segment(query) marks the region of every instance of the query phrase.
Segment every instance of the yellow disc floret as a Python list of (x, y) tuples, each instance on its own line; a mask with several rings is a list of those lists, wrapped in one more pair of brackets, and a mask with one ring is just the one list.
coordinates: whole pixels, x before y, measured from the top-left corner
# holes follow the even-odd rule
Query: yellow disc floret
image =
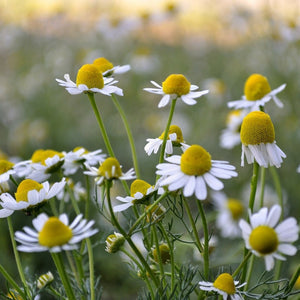
[(264, 225), (261, 225), (252, 230), (249, 239), (250, 247), (251, 245), (252, 249), (256, 251), (262, 255), (266, 255), (272, 253), (277, 249), (279, 242), (278, 237), (276, 231), (272, 228), (268, 226)]
[(76, 82), (77, 86), (81, 84), (82, 84), (86, 85), (89, 89), (94, 88), (102, 89), (104, 86), (104, 82), (102, 74), (96, 66), (92, 64), (85, 64), (78, 70)]
[(101, 58), (98, 58), (93, 61), (93, 65), (102, 73), (112, 69), (114, 67), (112, 63), (105, 58), (103, 57), (99, 57)]
[(50, 217), (46, 222), (43, 227), (41, 231), (39, 233), (38, 238), (40, 245), (45, 246), (51, 248), (51, 247), (60, 246), (66, 244), (72, 237), (73, 236), (72, 231), (69, 227), (62, 222), (56, 217)]
[(247, 100), (252, 101), (260, 100), (261, 99), (267, 94), (271, 91), (270, 85), (269, 84), (267, 78), (259, 74), (252, 74), (246, 81), (244, 88), (244, 94)]
[[(176, 133), (176, 139), (175, 141), (171, 141), (176, 145), (179, 145), (184, 142), (183, 137), (183, 135), (180, 127), (176, 125), (171, 125), (168, 132), (168, 138), (169, 140), (169, 135), (175, 133)], [(164, 132), (160, 135), (159, 139), (164, 139)]]
[[(159, 252), (160, 258), (163, 264), (165, 264), (169, 262), (170, 260), (170, 249), (168, 245), (166, 244), (162, 244), (160, 245), (159, 246)], [(154, 260), (158, 263), (159, 263), (159, 260), (157, 248), (154, 248), (152, 252)]]
[(112, 179), (121, 177), (122, 175), (122, 173), (120, 165), (117, 159), (113, 157), (109, 157), (103, 162), (99, 168), (98, 172), (100, 176), (102, 176), (108, 179)]
[(57, 155), (61, 158), (63, 155), (62, 153), (57, 151), (48, 149), (48, 150), (39, 149), (35, 151), (32, 156), (31, 159), (33, 163), (41, 163), (42, 165), (46, 165), (45, 160), (46, 162), (46, 159), (54, 157), (56, 155)]
[(236, 199), (230, 198), (227, 201), (227, 207), (229, 210), (233, 219), (237, 221), (238, 220), (242, 217), (244, 209), (244, 207), (240, 201)]
[(235, 294), (236, 290), (233, 278), (229, 273), (221, 273), (214, 282), (213, 285), (216, 288), (222, 291), (223, 291), (229, 295), (231, 295)]
[(25, 179), (19, 184), (17, 190), (15, 194), (16, 201), (18, 202), (23, 201), (28, 202), (28, 196), (27, 196), (29, 191), (34, 190), (40, 191), (43, 187), (43, 185), (31, 179)]
[(143, 193), (141, 194), (145, 195), (147, 194), (147, 190), (152, 186), (144, 180), (137, 179), (133, 181), (130, 188), (130, 193), (131, 197), (135, 197), (133, 196), (138, 192)]
[(3, 174), (10, 170), (14, 165), (14, 164), (6, 160), (0, 160), (0, 174)]
[(200, 176), (202, 175), (210, 170), (212, 165), (211, 160), (211, 155), (202, 147), (198, 145), (192, 145), (182, 154), (181, 159), (180, 167), (182, 172), (188, 175)]
[(243, 120), (240, 133), (241, 140), (244, 145), (257, 145), (261, 143), (273, 143), (275, 139), (275, 132), (273, 124), (269, 115), (261, 111), (253, 111), (246, 116)]
[(185, 95), (189, 93), (191, 84), (190, 83), (183, 74), (173, 74), (171, 76), (170, 74), (162, 84), (162, 88), (164, 93), (167, 94), (175, 94), (179, 96)]

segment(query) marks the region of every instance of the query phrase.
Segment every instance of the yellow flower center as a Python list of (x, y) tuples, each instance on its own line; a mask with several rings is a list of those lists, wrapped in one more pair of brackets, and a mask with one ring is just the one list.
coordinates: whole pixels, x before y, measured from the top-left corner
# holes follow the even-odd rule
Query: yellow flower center
[(182, 154), (181, 159), (180, 167), (182, 172), (188, 175), (191, 175), (200, 176), (209, 171), (211, 168), (212, 163), (211, 162), (211, 157), (209, 153), (202, 147), (198, 145), (192, 145)]
[(101, 165), (98, 171), (99, 175), (103, 176), (109, 179), (118, 178), (122, 176), (122, 173), (120, 165), (117, 159), (112, 157), (108, 157)]
[(0, 160), (0, 174), (3, 174), (10, 170), (14, 165), (14, 164), (6, 160)]
[(243, 214), (244, 208), (242, 204), (239, 200), (231, 198), (230, 197), (227, 201), (227, 207), (231, 213), (232, 217), (235, 221), (239, 220), (242, 216)]
[(252, 249), (256, 251), (262, 255), (266, 255), (272, 253), (277, 249), (279, 242), (278, 237), (276, 231), (272, 228), (268, 226), (264, 225), (257, 226), (251, 233), (249, 238), (249, 242), (252, 248)]
[(137, 192), (143, 193), (141, 194), (145, 195), (147, 194), (147, 190), (152, 186), (144, 180), (137, 179), (133, 181), (130, 188), (130, 194), (132, 198)]
[(28, 198), (27, 196), (29, 191), (34, 190), (40, 191), (43, 187), (43, 185), (31, 179), (25, 179), (19, 184), (17, 190), (15, 194), (16, 201), (18, 202), (23, 201), (28, 202)]
[(73, 236), (72, 231), (69, 227), (62, 222), (56, 217), (50, 217), (46, 222), (43, 227), (38, 236), (39, 244), (43, 246), (49, 247), (60, 246), (66, 244), (72, 237)]
[(6, 296), (7, 296), (7, 298), (15, 300), (23, 300), (23, 297), (22, 299), (21, 295), (18, 294), (17, 291), (13, 290), (10, 290)]
[(233, 118), (238, 117), (241, 115), (241, 110), (232, 110), (234, 111), (230, 111), (227, 116), (226, 119), (226, 124), (230, 124), (232, 122)]
[(269, 115), (263, 112), (259, 111), (253, 111), (246, 116), (243, 120), (240, 133), (241, 140), (244, 145), (256, 145), (262, 143), (273, 143), (275, 139), (275, 132), (273, 124)]
[[(168, 138), (169, 140), (169, 135), (173, 133), (176, 133), (177, 139), (174, 141), (172, 142), (176, 145), (179, 145), (184, 142), (183, 137), (183, 135), (180, 127), (176, 125), (171, 125), (168, 132)], [(164, 138), (164, 131), (159, 138), (163, 140)]]
[(114, 67), (112, 63), (105, 58), (104, 57), (100, 57), (100, 58), (95, 59), (93, 63), (94, 66), (102, 73), (106, 71), (110, 70)]
[(244, 88), (244, 93), (246, 97), (247, 100), (252, 101), (260, 100), (262, 98), (271, 91), (270, 85), (269, 84), (267, 78), (259, 74), (252, 74), (246, 81)]
[(162, 84), (162, 88), (164, 93), (167, 94), (175, 94), (179, 96), (185, 95), (189, 93), (191, 84), (190, 83), (186, 78), (186, 77), (181, 74), (172, 74), (171, 76), (170, 74)]
[(35, 151), (32, 156), (31, 159), (33, 163), (41, 163), (42, 165), (46, 165), (45, 160), (46, 162), (46, 159), (54, 157), (56, 155), (57, 155), (61, 158), (63, 155), (62, 153), (54, 150), (47, 150), (39, 149)]
[(216, 288), (222, 291), (223, 291), (229, 295), (231, 295), (235, 294), (236, 290), (233, 278), (229, 273), (221, 273), (214, 282), (213, 285)]
[(104, 82), (102, 74), (96, 66), (92, 64), (85, 64), (78, 70), (76, 82), (77, 86), (81, 84), (82, 84), (86, 85), (89, 89), (94, 88), (102, 89), (104, 86)]

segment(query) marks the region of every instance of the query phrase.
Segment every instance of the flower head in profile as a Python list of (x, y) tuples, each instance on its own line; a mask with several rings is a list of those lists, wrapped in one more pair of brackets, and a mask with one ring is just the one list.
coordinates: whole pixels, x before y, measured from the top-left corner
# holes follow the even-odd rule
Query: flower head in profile
[(123, 180), (130, 180), (135, 178), (135, 173), (133, 168), (132, 168), (128, 171), (125, 173), (122, 172), (122, 168), (119, 162), (116, 158), (112, 157), (108, 157), (100, 164), (99, 168), (94, 167), (87, 164), (85, 164), (88, 170), (83, 173), (87, 175), (96, 177), (95, 181), (97, 185), (101, 185), (106, 180), (114, 180), (118, 179)]
[(130, 69), (130, 65), (116, 66), (113, 65), (110, 61), (103, 57), (99, 57), (93, 61), (93, 65), (94, 65), (97, 67), (104, 77), (106, 77), (110, 76), (114, 74), (122, 74), (128, 72)]
[[(176, 125), (171, 125), (168, 132), (168, 135), (166, 143), (165, 154), (169, 154), (167, 155), (173, 154), (173, 146), (177, 147), (181, 146), (183, 151), (188, 147), (184, 142), (183, 135), (180, 127)], [(163, 132), (160, 136), (159, 138), (151, 139), (152, 138), (147, 139), (147, 143), (144, 148), (145, 152), (149, 155), (153, 153), (157, 153), (163, 142), (164, 137), (165, 133)]]
[(15, 240), (21, 244), (16, 248), (22, 252), (43, 252), (41, 251), (60, 252), (63, 250), (73, 250), (77, 248), (76, 244), (82, 240), (91, 236), (99, 231), (96, 229), (91, 229), (95, 222), (83, 219), (81, 214), (76, 217), (73, 222), (69, 225), (69, 220), (67, 214), (62, 214), (58, 217), (50, 217), (44, 213), (42, 213), (32, 221), (34, 229), (27, 227), (23, 228), (24, 232), (18, 230), (15, 234)]
[(132, 183), (130, 189), (130, 196), (122, 197), (119, 196), (115, 198), (125, 204), (123, 204), (115, 205), (113, 209), (115, 213), (116, 212), (124, 211), (135, 204), (139, 203), (143, 203), (146, 204), (153, 193), (153, 192), (157, 190), (157, 188), (156, 188), (145, 181), (140, 179), (135, 179)]
[(14, 169), (14, 164), (8, 160), (2, 159), (0, 161), (0, 184), (6, 182), (11, 178), (9, 177), (17, 172)]
[(285, 260), (284, 255), (292, 256), (296, 254), (297, 248), (291, 244), (298, 239), (299, 229), (296, 219), (292, 217), (290, 217), (280, 223), (281, 212), (281, 208), (279, 205), (275, 205), (270, 209), (263, 207), (256, 213), (250, 215), (250, 223), (249, 223), (242, 219), (239, 223), (245, 243), (247, 249), (248, 249), (255, 255), (259, 257), (263, 257), (265, 262), (266, 270), (269, 271), (274, 267), (274, 259)]
[(229, 300), (227, 299), (236, 300), (240, 300), (244, 299), (241, 295), (238, 289), (246, 284), (247, 283), (244, 283), (239, 285), (239, 281), (235, 281), (232, 276), (228, 273), (223, 273), (218, 276), (214, 282), (200, 281), (199, 283), (199, 287), (201, 290), (208, 291), (216, 292), (217, 293), (223, 297), (223, 300)]
[(249, 76), (245, 83), (244, 90), (244, 95), (241, 100), (232, 101), (228, 102), (228, 107), (237, 109), (244, 108), (249, 108), (253, 110), (257, 110), (261, 106), (263, 106), (272, 99), (274, 100), (275, 104), (279, 107), (283, 107), (282, 102), (278, 99), (277, 94), (285, 88), (286, 84), (284, 84), (273, 90), (272, 90), (266, 77), (259, 74), (253, 74)]
[(30, 214), (35, 211), (36, 211), (48, 200), (52, 198), (62, 191), (65, 185), (65, 179), (59, 182), (55, 183), (50, 187), (49, 182), (40, 183), (31, 179), (25, 179), (19, 184), (14, 197), (8, 193), (4, 193), (0, 195), (0, 204), (2, 208), (0, 211), (0, 218), (4, 218), (12, 215), (15, 211), (19, 210), (23, 210), (26, 214)]
[(37, 285), (38, 289), (41, 289), (45, 287), (53, 282), (54, 278), (53, 274), (49, 271), (47, 273), (40, 276), (37, 281)]
[(76, 83), (71, 80), (69, 74), (65, 74), (64, 77), (65, 81), (60, 79), (56, 79), (59, 85), (65, 87), (68, 92), (72, 95), (75, 95), (83, 93), (99, 93), (110, 96), (114, 93), (120, 96), (123, 96), (123, 90), (113, 85), (118, 82), (112, 78), (103, 77), (102, 72), (93, 64), (85, 64), (79, 69), (77, 74)]
[(193, 105), (198, 102), (194, 99), (200, 97), (208, 93), (210, 91), (206, 90), (200, 91), (196, 91), (199, 87), (195, 85), (191, 85), (191, 83), (187, 80), (185, 76), (181, 74), (171, 74), (164, 81), (161, 86), (154, 81), (150, 82), (157, 88), (144, 88), (145, 91), (156, 94), (163, 95), (163, 97), (160, 101), (158, 105), (159, 108), (166, 106), (169, 102), (171, 100), (179, 98), (185, 103), (189, 105)]
[(240, 136), (242, 144), (242, 150), (241, 165), (244, 166), (244, 156), (246, 156), (247, 162), (250, 164), (254, 162), (254, 160), (261, 166), (266, 168), (269, 166), (275, 166), (278, 168), (280, 167), (283, 160), (281, 159), (286, 157), (285, 153), (276, 145), (275, 136), (275, 132), (273, 124), (269, 115), (261, 111), (253, 111), (246, 116), (243, 120), (240, 133)]
[(168, 191), (174, 191), (179, 189), (183, 189), (183, 194), (186, 198), (195, 194), (196, 198), (200, 200), (205, 200), (207, 196), (207, 186), (214, 190), (221, 190), (224, 185), (218, 178), (227, 179), (237, 176), (235, 171), (235, 167), (231, 165), (226, 161), (212, 160), (210, 154), (202, 147), (198, 145), (191, 145), (181, 156), (177, 155), (174, 155), (165, 159), (168, 163), (157, 164), (157, 174), (162, 176), (160, 183), (161, 186), (168, 186)]

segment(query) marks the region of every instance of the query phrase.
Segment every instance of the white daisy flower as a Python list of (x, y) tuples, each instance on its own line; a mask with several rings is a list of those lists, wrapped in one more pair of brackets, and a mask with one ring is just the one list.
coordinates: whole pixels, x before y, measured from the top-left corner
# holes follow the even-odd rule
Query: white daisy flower
[(207, 185), (214, 190), (221, 190), (224, 185), (218, 178), (227, 179), (237, 176), (234, 166), (230, 165), (227, 161), (211, 160), (210, 154), (202, 147), (198, 145), (192, 145), (180, 156), (174, 155), (165, 159), (169, 162), (157, 165), (157, 174), (164, 176), (160, 183), (161, 186), (168, 186), (168, 191), (174, 191), (183, 188), (183, 195), (187, 197), (194, 195), (200, 200), (206, 199), (207, 195)]
[[(181, 146), (182, 151), (186, 150), (189, 146), (184, 143), (183, 137), (182, 133), (181, 128), (176, 125), (171, 125), (168, 133), (168, 137), (166, 142), (165, 153), (166, 154), (171, 155), (169, 154), (173, 154), (173, 146)], [(151, 139), (152, 138), (147, 139), (147, 143), (144, 148), (145, 152), (149, 155), (153, 154), (152, 153), (152, 151), (155, 155), (158, 151), (163, 142), (164, 136), (164, 131), (159, 138)]]
[(50, 186), (49, 182), (39, 183), (36, 181), (29, 179), (24, 179), (18, 186), (17, 190), (15, 194), (15, 198), (8, 193), (4, 193), (0, 195), (0, 205), (3, 207), (0, 210), (0, 218), (4, 218), (12, 215), (15, 211), (20, 210), (24, 210), (28, 214), (37, 209), (48, 200), (55, 196), (64, 188), (65, 184), (65, 179)]
[(49, 217), (44, 212), (32, 221), (34, 229), (29, 228), (27, 226), (23, 228), (24, 232), (18, 231), (15, 234), (15, 240), (21, 244), (16, 248), (22, 252), (43, 252), (41, 251), (60, 252), (63, 250), (73, 250), (77, 248), (76, 244), (82, 240), (91, 236), (99, 231), (91, 228), (95, 222), (82, 219), (83, 215), (81, 214), (76, 217), (73, 222), (69, 225), (69, 220), (66, 214), (62, 214), (58, 217)]
[[(80, 181), (79, 181), (75, 183), (74, 182), (71, 178), (66, 178), (66, 183), (69, 187), (75, 200), (78, 201), (83, 200), (81, 199), (86, 199), (87, 195), (87, 191), (86, 190), (82, 185)], [(62, 200), (65, 202), (69, 202), (70, 198), (70, 192), (66, 189), (62, 189), (56, 196), (56, 197), (58, 200)]]
[(169, 101), (180, 97), (182, 101), (189, 105), (193, 105), (198, 102), (194, 99), (200, 97), (208, 93), (210, 91), (206, 90), (200, 91), (195, 92), (199, 87), (195, 85), (191, 85), (189, 81), (181, 74), (170, 74), (166, 79), (161, 86), (154, 81), (150, 82), (157, 88), (144, 88), (145, 91), (156, 94), (163, 95), (163, 97), (160, 101), (158, 105), (159, 108), (166, 106), (169, 102)]
[(233, 198), (229, 198), (222, 192), (215, 192), (211, 194), (213, 201), (216, 206), (218, 213), (216, 221), (216, 225), (219, 230), (222, 237), (227, 238), (236, 238), (241, 236), (241, 231), (239, 225), (239, 221), (242, 217), (245, 210), (245, 208), (242, 202), (238, 200)]
[(286, 83), (273, 90), (271, 90), (269, 83), (266, 77), (259, 74), (253, 74), (247, 78), (244, 88), (244, 95), (241, 100), (232, 101), (228, 102), (228, 107), (238, 109), (245, 108), (249, 108), (253, 110), (257, 110), (261, 106), (263, 106), (272, 99), (279, 108), (283, 107), (283, 103), (280, 101), (276, 95), (286, 87)]
[(240, 223), (239, 223), (246, 246), (254, 255), (264, 258), (265, 262), (266, 270), (269, 271), (274, 268), (274, 259), (285, 260), (285, 257), (281, 254), (292, 256), (296, 254), (297, 248), (291, 244), (297, 240), (298, 240), (299, 228), (296, 219), (292, 217), (290, 217), (280, 223), (279, 222), (281, 215), (281, 208), (279, 205), (275, 205), (269, 210), (265, 207), (260, 209), (257, 213), (250, 215), (250, 224), (244, 220), (240, 220)]
[(246, 116), (243, 120), (240, 133), (241, 140), (242, 144), (242, 148), (241, 165), (244, 166), (244, 155), (246, 157), (248, 164), (252, 164), (254, 160), (261, 166), (266, 168), (269, 166), (276, 166), (278, 169), (283, 161), (282, 158), (286, 157), (285, 153), (276, 145), (275, 136), (275, 132), (273, 124), (269, 115), (261, 111), (253, 111)]
[(297, 172), (300, 173), (300, 164), (297, 169)]
[(71, 175), (77, 172), (77, 171), (82, 165), (85, 161), (88, 165), (95, 165), (99, 163), (100, 162), (104, 161), (106, 155), (105, 154), (101, 154), (102, 150), (101, 149), (94, 151), (90, 152), (85, 149), (86, 148), (81, 147), (77, 147), (72, 151), (65, 153), (67, 152), (62, 152), (62, 153), (64, 157), (63, 171), (65, 176)]
[(122, 197), (119, 196), (115, 198), (125, 204), (115, 205), (113, 208), (114, 212), (118, 212), (123, 211), (127, 209), (137, 203), (146, 203), (149, 198), (153, 193), (153, 192), (157, 190), (157, 187), (152, 186), (144, 180), (137, 179), (132, 182), (130, 189), (130, 196)]
[(64, 74), (65, 81), (60, 79), (56, 79), (59, 85), (65, 87), (68, 92), (72, 95), (75, 95), (88, 92), (93, 93), (99, 93), (110, 96), (114, 93), (120, 96), (123, 96), (123, 90), (113, 85), (118, 82), (112, 78), (103, 77), (102, 73), (98, 69), (95, 65), (91, 64), (84, 64), (78, 71), (77, 76), (76, 83), (71, 80), (69, 74)]
[(0, 184), (7, 182), (10, 178), (10, 176), (15, 174), (17, 172), (14, 169), (14, 164), (8, 160), (2, 159), (0, 161)]
[(95, 181), (97, 185), (101, 185), (105, 180), (112, 180), (116, 179), (123, 180), (130, 180), (135, 178), (135, 173), (133, 168), (132, 168), (128, 171), (125, 173), (122, 172), (121, 167), (117, 159), (113, 157), (109, 157), (102, 162), (101, 163), (99, 168), (92, 167), (87, 164), (85, 164), (88, 170), (89, 171), (84, 171), (84, 174), (96, 177)]
[(201, 290), (208, 291), (216, 292), (223, 297), (223, 300), (229, 300), (227, 299), (236, 300), (240, 300), (244, 299), (240, 293), (237, 289), (238, 289), (246, 284), (247, 283), (240, 284), (239, 286), (239, 281), (235, 281), (232, 276), (228, 273), (221, 273), (214, 282), (200, 281), (199, 283), (199, 287)]
[(115, 66), (109, 61), (105, 58), (103, 57), (99, 57), (93, 61), (93, 65), (95, 65), (105, 78), (106, 77), (110, 76), (113, 74), (122, 74), (128, 72), (130, 69), (130, 65), (116, 66)]

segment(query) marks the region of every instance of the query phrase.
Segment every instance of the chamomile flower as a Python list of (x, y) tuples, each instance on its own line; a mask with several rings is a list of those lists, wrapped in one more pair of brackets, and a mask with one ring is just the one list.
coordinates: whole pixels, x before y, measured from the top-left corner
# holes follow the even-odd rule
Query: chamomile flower
[(241, 165), (244, 166), (244, 156), (246, 156), (247, 161), (250, 165), (255, 161), (261, 166), (266, 168), (269, 166), (275, 166), (279, 168), (283, 160), (281, 159), (286, 157), (285, 153), (276, 145), (275, 136), (275, 132), (273, 124), (269, 115), (261, 111), (253, 111), (246, 116), (243, 120), (240, 133), (241, 140), (242, 144), (242, 148)]
[(53, 274), (49, 271), (47, 273), (40, 276), (37, 281), (37, 285), (38, 289), (41, 289), (47, 286), (48, 285), (49, 285), (53, 282), (54, 278)]
[(71, 80), (69, 74), (64, 74), (65, 81), (60, 79), (56, 79), (59, 85), (65, 87), (68, 92), (72, 95), (75, 95), (83, 93), (99, 93), (110, 96), (114, 93), (120, 96), (123, 96), (123, 90), (113, 85), (118, 82), (112, 78), (108, 78), (104, 77), (97, 67), (92, 64), (85, 64), (79, 69), (77, 74), (76, 83)]
[(117, 205), (113, 207), (114, 212), (118, 212), (123, 211), (127, 209), (137, 203), (147, 203), (147, 202), (153, 193), (156, 189), (156, 188), (145, 181), (143, 180), (137, 179), (132, 182), (130, 189), (130, 196), (122, 197), (119, 196), (115, 198), (125, 204), (123, 204)]
[(133, 168), (132, 168), (128, 171), (125, 173), (123, 173), (120, 165), (117, 159), (113, 157), (108, 157), (100, 164), (99, 168), (94, 167), (90, 166), (87, 164), (85, 164), (88, 170), (83, 173), (87, 175), (96, 177), (95, 181), (97, 185), (101, 185), (105, 180), (113, 180), (117, 179), (124, 180), (130, 180), (135, 178), (135, 173)]
[(239, 225), (242, 231), (242, 234), (245, 241), (246, 248), (250, 250), (255, 255), (259, 257), (263, 257), (265, 262), (266, 270), (269, 271), (274, 268), (274, 259), (285, 260), (285, 257), (281, 254), (292, 256), (296, 254), (297, 248), (291, 244), (298, 239), (299, 229), (296, 219), (292, 217), (290, 217), (279, 223), (282, 209), (279, 205), (275, 205), (270, 209), (265, 207), (260, 209), (257, 213), (250, 215), (250, 224), (244, 220), (240, 220)]
[(197, 199), (202, 200), (206, 199), (207, 195), (207, 186), (214, 190), (221, 190), (223, 187), (223, 183), (217, 178), (228, 179), (237, 176), (234, 166), (230, 165), (227, 161), (211, 160), (211, 155), (202, 147), (198, 145), (192, 145), (180, 156), (178, 155), (174, 155), (165, 159), (168, 163), (157, 164), (157, 174), (162, 175), (162, 179), (160, 183), (161, 186), (168, 186), (168, 191), (174, 191), (182, 188), (184, 197), (195, 195)]
[(48, 200), (55, 196), (64, 188), (65, 184), (65, 179), (50, 186), (49, 182), (40, 183), (31, 179), (25, 179), (19, 184), (16, 192), (14, 197), (8, 193), (4, 193), (0, 195), (0, 205), (3, 207), (0, 210), (0, 218), (4, 218), (9, 216), (13, 214), (16, 210), (22, 210), (29, 214), (36, 210)]
[(123, 235), (119, 233), (115, 232), (114, 233), (114, 234), (109, 235), (106, 239), (106, 246), (105, 251), (109, 253), (115, 253), (119, 251), (124, 244), (125, 243), (125, 239)]
[(244, 299), (241, 295), (238, 289), (246, 284), (247, 283), (240, 284), (239, 286), (239, 281), (235, 281), (232, 276), (228, 273), (223, 273), (218, 276), (214, 282), (200, 281), (199, 283), (199, 287), (201, 290), (208, 291), (216, 292), (223, 297), (223, 300), (229, 300), (227, 299), (236, 300), (240, 300)]
[(94, 151), (90, 152), (84, 148), (82, 147), (77, 147), (72, 151), (65, 153), (67, 152), (62, 152), (64, 157), (63, 171), (66, 176), (76, 173), (79, 168), (86, 162), (89, 165), (95, 165), (99, 163), (100, 162), (104, 161), (106, 155), (101, 153), (102, 151), (101, 149)]
[(187, 80), (185, 76), (181, 74), (171, 74), (164, 81), (161, 86), (154, 81), (150, 82), (157, 88), (144, 88), (145, 91), (156, 94), (163, 95), (163, 97), (160, 101), (158, 105), (159, 108), (166, 106), (169, 102), (171, 100), (179, 98), (185, 103), (189, 105), (193, 105), (198, 102), (194, 99), (200, 97), (208, 93), (210, 91), (206, 90), (200, 91), (195, 92), (199, 87), (195, 85), (191, 85), (191, 83)]
[(261, 106), (263, 106), (272, 99), (278, 107), (283, 107), (283, 103), (280, 101), (276, 95), (286, 87), (286, 83), (273, 90), (271, 90), (269, 83), (266, 77), (259, 74), (251, 74), (246, 81), (244, 88), (244, 94), (241, 100), (232, 101), (228, 102), (228, 107), (237, 109), (244, 108), (249, 108), (253, 110), (257, 110)]
[(122, 74), (128, 72), (130, 69), (130, 65), (116, 66), (113, 65), (110, 61), (103, 57), (99, 57), (93, 61), (93, 65), (97, 67), (98, 69), (102, 74), (105, 77), (111, 76), (113, 74)]
[(70, 190), (72, 195), (76, 201), (85, 200), (87, 196), (87, 192), (85, 188), (83, 187), (81, 182), (79, 181), (75, 183), (74, 182), (71, 178), (66, 178), (66, 184), (68, 187), (68, 189), (62, 189), (61, 192), (56, 195), (56, 198), (59, 200), (63, 200), (64, 202), (68, 202), (70, 199)]
[(58, 217), (49, 217), (47, 214), (43, 213), (32, 221), (34, 229), (32, 229), (26, 226), (23, 228), (24, 232), (18, 230), (15, 234), (15, 240), (21, 244), (16, 248), (22, 252), (43, 252), (41, 251), (60, 252), (63, 250), (73, 250), (77, 248), (77, 243), (84, 239), (96, 234), (99, 230), (91, 228), (95, 222), (82, 219), (82, 214), (78, 215), (70, 225), (68, 217), (66, 214), (62, 214)]
[(0, 184), (3, 183), (7, 182), (10, 178), (10, 176), (16, 173), (16, 172), (13, 167), (14, 167), (14, 164), (8, 160), (2, 159), (0, 161)]
[(216, 221), (216, 225), (219, 230), (222, 237), (229, 238), (235, 238), (241, 236), (241, 231), (239, 226), (239, 222), (245, 212), (245, 208), (242, 202), (234, 198), (229, 198), (222, 192), (213, 192), (212, 195), (213, 201), (218, 211), (218, 215)]
[[(168, 137), (166, 143), (165, 154), (169, 154), (167, 155), (173, 154), (173, 146), (181, 146), (182, 150), (184, 151), (189, 146), (184, 143), (184, 142), (182, 133), (181, 128), (176, 125), (171, 125), (168, 133)], [(159, 149), (163, 142), (164, 136), (164, 131), (160, 136), (159, 138), (151, 139), (152, 138), (147, 139), (147, 143), (144, 148), (145, 152), (149, 155), (153, 153), (157, 153)]]

